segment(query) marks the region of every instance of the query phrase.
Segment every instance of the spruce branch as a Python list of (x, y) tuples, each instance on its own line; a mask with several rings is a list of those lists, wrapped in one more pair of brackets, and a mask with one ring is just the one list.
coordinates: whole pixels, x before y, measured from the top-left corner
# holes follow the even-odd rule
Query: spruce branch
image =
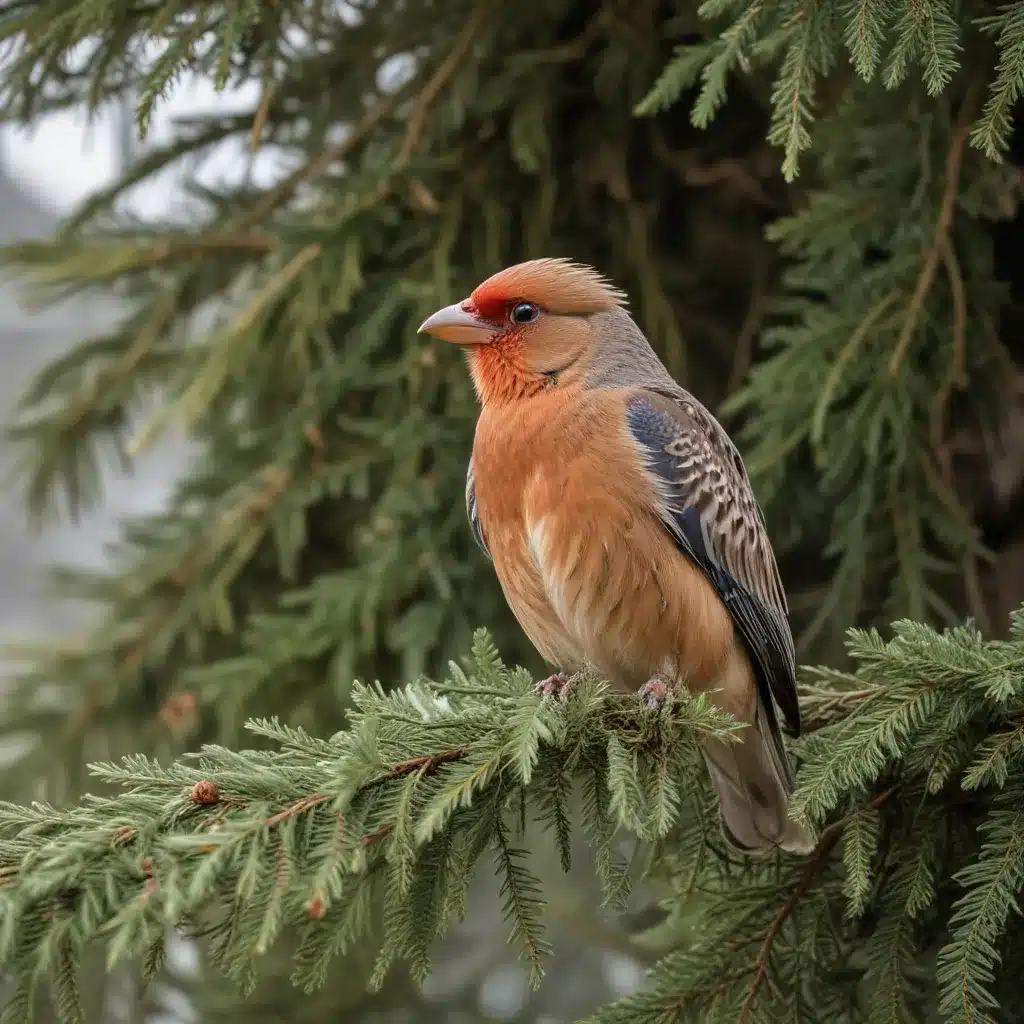
[[(840, 687), (835, 685), (817, 685), (805, 680), (799, 687), (802, 717), (802, 729), (807, 732), (814, 731), (844, 718), (861, 705), (875, 697), (879, 691), (877, 687), (861, 688)], [(846, 682), (848, 678), (837, 673), (837, 682)]]
[[(766, 985), (780, 1006), (792, 997), (776, 943), (787, 923), (800, 916), (801, 928), (853, 901), (858, 919), (884, 906), (887, 888), (872, 881), (904, 833), (919, 842), (914, 825), (939, 828), (938, 791), (928, 787), (932, 751), (949, 727), (952, 699), (958, 723), (1017, 721), (1024, 696), (1024, 643), (984, 641), (974, 630), (936, 631), (902, 622), (888, 643), (869, 633), (851, 636), (856, 672), (819, 671), (814, 690), (823, 706), (830, 685), (837, 700), (832, 717), (802, 740), (799, 799), (825, 827), (809, 862), (736, 863), (703, 830), (696, 746), (704, 736), (730, 737), (738, 727), (703, 698), (672, 696), (660, 711), (585, 676), (564, 702), (545, 700), (528, 674), (505, 667), (485, 633), (477, 633), (472, 660), (436, 687), (424, 681), (394, 690), (357, 685), (348, 729), (325, 741), (272, 721), (250, 722), (251, 731), (274, 742), (271, 750), (235, 752), (211, 745), (166, 767), (141, 756), (92, 767), (96, 777), (125, 789), (118, 797), (89, 797), (73, 808), (0, 806), (0, 959), (27, 985), (50, 968), (72, 979), (86, 945), (103, 942), (111, 965), (130, 955), (169, 925), (228, 929), (218, 960), (233, 978), (248, 976), (285, 926), (304, 927), (302, 984), (321, 976), (327, 959), (370, 935), (370, 906), (383, 900), (383, 929), (371, 986), (380, 986), (394, 962), (408, 961), (418, 979), (429, 969), (429, 946), (459, 913), (473, 867), (489, 846), (495, 850), (507, 920), (539, 984), (547, 951), (542, 888), (512, 834), (521, 808), (532, 808), (545, 830), (572, 831), (574, 816), (599, 843), (598, 865), (608, 901), (616, 898), (620, 879), (607, 863), (611, 835), (619, 828), (660, 845), (652, 865), (698, 907), (707, 899), (715, 909), (702, 952), (673, 948), (652, 967), (652, 988), (594, 1018), (611, 1024), (633, 1004), (685, 1016), (705, 1006), (735, 1006), (738, 1019), (748, 1022)], [(968, 970), (973, 1001), (986, 1003), (994, 946), (1006, 917), (998, 902), (1018, 870), (990, 844), (977, 867), (961, 869), (956, 878), (975, 888), (956, 906), (954, 923), (970, 964), (951, 945), (945, 977)], [(1016, 799), (998, 789), (1021, 745), (997, 742), (978, 732), (976, 762), (961, 783), (981, 803)], [(936, 897), (935, 854), (924, 853), (898, 887), (903, 915), (915, 920)], [(902, 759), (898, 766), (860, 753), (882, 725)], [(865, 815), (883, 815), (837, 864), (833, 854), (846, 832)], [(699, 890), (692, 885), (691, 840), (699, 855), (710, 844)], [(904, 953), (915, 932), (889, 914), (895, 943)], [(585, 799), (570, 813), (568, 779), (583, 782)], [(849, 810), (832, 823), (822, 822), (822, 810), (842, 802)], [(840, 792), (809, 799), (824, 777)], [(908, 720), (898, 712), (916, 693), (919, 710)], [(920, 700), (938, 685), (950, 691), (948, 698)], [(739, 968), (756, 941), (754, 967)], [(62, 1019), (76, 1019), (70, 1002)]]
[(981, 31), (997, 39), (998, 62), (981, 118), (972, 133), (972, 144), (992, 159), (1001, 159), (1008, 147), (1013, 125), (1012, 111), (1024, 92), (1024, 10), (1017, 2), (1002, 5), (995, 14), (978, 18), (976, 22)]
[[(850, 634), (855, 671), (815, 670), (802, 692), (824, 706), (830, 689), (840, 703), (850, 694), (850, 706), (813, 730), (797, 747), (800, 764), (794, 814), (813, 809), (810, 819), (821, 828), (819, 843), (809, 861), (753, 861), (742, 864), (715, 854), (715, 841), (694, 825), (659, 852), (668, 860), (655, 870), (670, 886), (678, 918), (677, 945), (653, 967), (643, 990), (595, 1014), (592, 1024), (628, 1024), (649, 1019), (749, 1021), (800, 1013), (852, 1021), (849, 989), (840, 984), (835, 1015), (820, 1002), (805, 1003), (813, 978), (830, 987), (844, 971), (871, 983), (870, 1005), (884, 1015), (894, 1008), (918, 1006), (928, 993), (919, 965), (935, 936), (943, 934), (951, 913), (941, 894), (955, 881), (976, 888), (954, 908), (956, 934), (970, 943), (972, 966), (948, 950), (948, 993), (966, 970), (984, 1000), (998, 977), (999, 942), (1005, 943), (1006, 885), (1016, 885), (1017, 849), (993, 843), (978, 863), (976, 849), (964, 841), (981, 822), (1017, 799), (1009, 768), (1020, 758), (1020, 746), (1008, 730), (1020, 722), (1017, 702), (1024, 693), (1024, 666), (1020, 642), (984, 641), (976, 631), (962, 628), (940, 633), (913, 623), (897, 623), (887, 643), (876, 634)], [(940, 791), (930, 787), (935, 751), (961, 747), (975, 750), (975, 763), (958, 753)], [(899, 753), (897, 761), (864, 758), (880, 731)], [(825, 774), (842, 780), (824, 805), (811, 798)], [(907, 719), (898, 712), (914, 693), (921, 711)], [(993, 821), (991, 834), (1003, 841), (1005, 821)], [(704, 851), (696, 869), (691, 841)], [(767, 1010), (759, 1006), (767, 989), (773, 997)], [(947, 734), (951, 720), (958, 722), (956, 739)], [(830, 821), (830, 807), (842, 808)]]
[(259, 149), (270, 112), (275, 90), (273, 82), (264, 82), (259, 103), (253, 119), (250, 135), (250, 147), (253, 154)]
[[(635, 112), (642, 116), (654, 116), (675, 104), (700, 79), (703, 84), (690, 112), (694, 123), (706, 128), (723, 104), (729, 76), (762, 68), (775, 70), (771, 99), (771, 141), (784, 149), (783, 173), (788, 181), (797, 177), (799, 156), (811, 146), (812, 105), (818, 82), (833, 73), (843, 46), (860, 80), (874, 82), (886, 47), (890, 48), (882, 80), (889, 91), (903, 85), (913, 64), (919, 65), (924, 86), (930, 98), (943, 94), (960, 68), (961, 36), (964, 29), (945, 0), (886, 2), (879, 0), (859, 0), (837, 8), (821, 4), (706, 3), (698, 10), (709, 39), (677, 47)], [(1013, 105), (1024, 91), (1021, 56), (1024, 51), (1024, 19), (1017, 4), (1005, 4), (996, 14), (976, 18), (967, 23), (996, 38), (998, 60), (995, 70), (985, 68), (986, 80), (992, 79), (981, 119), (968, 127), (972, 144), (993, 159), (1001, 159), (1009, 143)], [(840, 28), (839, 19), (845, 15), (846, 25)]]
[(933, 240), (926, 253), (913, 292), (907, 305), (902, 327), (889, 363), (889, 374), (894, 377), (898, 375), (929, 292), (934, 282), (946, 248), (952, 244), (950, 240), (959, 193), (964, 154), (974, 113), (977, 86), (973, 85), (966, 93), (952, 131), (946, 162), (943, 188)]
[(990, 990), (995, 979), (993, 969), (998, 956), (994, 947), (1003, 933), (1009, 912), (1019, 912), (1017, 900), (1024, 881), (1024, 818), (1016, 795), (1009, 800), (1002, 799), (982, 825), (984, 841), (978, 858), (959, 873), (956, 879), (966, 891), (956, 904), (950, 922), (953, 932), (951, 940), (939, 953), (939, 980), (942, 992), (940, 1009), (950, 1020), (967, 1024), (995, 1024), (999, 1004)]
[[(747, 1024), (761, 986), (768, 978), (768, 971), (773, 945), (783, 926), (792, 915), (800, 901), (807, 893), (842, 837), (844, 832), (859, 812), (854, 812), (828, 828), (822, 835), (811, 858), (793, 889), (772, 920), (757, 955), (754, 967), (754, 975), (740, 1013), (740, 1024)], [(882, 807), (894, 793), (895, 789), (891, 788), (873, 797), (862, 810), (872, 811)]]
[[(568, 703), (545, 701), (528, 675), (503, 667), (486, 637), (479, 634), (470, 671), (453, 675), (459, 693), (421, 683), (387, 693), (378, 687), (357, 687), (350, 729), (326, 743), (272, 721), (250, 723), (251, 730), (276, 742), (278, 751), (237, 753), (211, 746), (166, 768), (141, 756), (91, 768), (96, 777), (127, 789), (120, 797), (88, 798), (64, 818), (55, 808), (0, 806), (0, 861), (5, 881), (0, 933), (28, 935), (51, 914), (53, 898), (61, 907), (56, 926), (75, 955), (90, 941), (105, 940), (113, 964), (156, 929), (222, 913), (234, 924), (224, 963), (233, 976), (267, 947), (284, 922), (323, 921), (327, 942), (338, 901), (384, 872), (393, 874), (405, 901), (386, 911), (377, 984), (391, 962), (405, 957), (423, 965), (428, 945), (445, 926), (455, 903), (428, 910), (417, 895), (435, 891), (431, 873), (449, 873), (460, 850), (460, 886), (488, 842), (496, 844), (507, 916), (539, 982), (547, 947), (541, 935), (542, 900), (522, 852), (513, 846), (506, 813), (521, 800), (535, 803), (543, 821), (568, 820), (566, 783), (558, 779), (571, 752), (575, 775), (598, 773), (605, 789), (620, 786), (606, 752), (609, 733), (632, 753), (633, 771), (666, 777), (681, 790), (692, 771), (691, 741), (703, 735), (730, 736), (738, 726), (702, 698), (672, 700), (660, 713), (585, 679)], [(45, 946), (24, 946), (11, 937), (0, 955), (15, 971), (36, 971), (25, 957), (42, 956)], [(670, 799), (651, 817), (640, 815), (646, 829), (664, 836), (677, 822), (677, 804)], [(251, 901), (258, 892), (266, 894), (248, 933), (238, 916), (257, 913)]]

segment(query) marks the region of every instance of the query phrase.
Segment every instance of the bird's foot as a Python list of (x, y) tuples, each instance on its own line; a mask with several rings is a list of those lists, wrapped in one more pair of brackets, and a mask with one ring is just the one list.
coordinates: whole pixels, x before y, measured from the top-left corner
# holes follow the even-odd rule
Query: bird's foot
[(544, 698), (556, 697), (563, 702), (566, 701), (573, 684), (578, 676), (570, 676), (565, 673), (558, 672), (537, 683), (537, 690)]
[(638, 691), (640, 698), (645, 701), (648, 707), (656, 709), (662, 706), (673, 684), (672, 680), (666, 675), (659, 673), (650, 678)]

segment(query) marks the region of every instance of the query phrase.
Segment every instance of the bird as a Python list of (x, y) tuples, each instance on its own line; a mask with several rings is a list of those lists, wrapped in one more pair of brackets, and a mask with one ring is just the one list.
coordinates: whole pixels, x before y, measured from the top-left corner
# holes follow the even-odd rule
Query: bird
[(781, 730), (800, 733), (795, 657), (786, 596), (763, 516), (738, 449), (709, 410), (671, 376), (628, 311), (626, 296), (593, 267), (562, 258), (541, 258), (509, 266), (483, 281), (465, 300), (439, 309), (424, 321), (418, 332), (463, 348), (480, 407), (466, 480), (466, 506), (472, 537), (492, 563), (507, 603), (532, 644), (555, 672), (540, 685), (547, 696), (564, 699), (579, 674), (591, 670), (657, 708), (674, 688), (702, 694), (745, 726), (736, 742), (710, 737), (700, 745), (719, 804), (721, 831), (729, 846), (746, 855), (766, 855), (776, 850), (805, 856), (815, 849), (814, 832), (788, 815), (795, 779)]

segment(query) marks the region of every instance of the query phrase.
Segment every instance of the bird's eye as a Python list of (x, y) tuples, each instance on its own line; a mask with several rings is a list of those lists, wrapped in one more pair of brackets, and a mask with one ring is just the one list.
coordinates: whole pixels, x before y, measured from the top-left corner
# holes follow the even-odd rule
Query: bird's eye
[(515, 304), (509, 314), (511, 321), (516, 324), (527, 324), (537, 319), (540, 313), (538, 307), (530, 303), (524, 302)]

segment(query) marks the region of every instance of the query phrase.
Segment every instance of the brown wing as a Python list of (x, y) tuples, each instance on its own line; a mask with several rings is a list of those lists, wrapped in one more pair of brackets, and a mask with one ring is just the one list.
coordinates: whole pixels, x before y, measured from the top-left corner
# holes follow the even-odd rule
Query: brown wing
[(662, 517), (680, 549), (702, 570), (717, 589), (749, 651), (755, 667), (759, 690), (776, 736), (778, 728), (772, 701), (779, 706), (790, 732), (799, 735), (800, 717), (795, 675), (795, 656), (786, 598), (761, 511), (753, 495), (742, 460), (722, 427), (706, 409), (687, 396), (676, 401), (650, 391), (640, 391), (627, 405), (627, 422), (663, 500)]

